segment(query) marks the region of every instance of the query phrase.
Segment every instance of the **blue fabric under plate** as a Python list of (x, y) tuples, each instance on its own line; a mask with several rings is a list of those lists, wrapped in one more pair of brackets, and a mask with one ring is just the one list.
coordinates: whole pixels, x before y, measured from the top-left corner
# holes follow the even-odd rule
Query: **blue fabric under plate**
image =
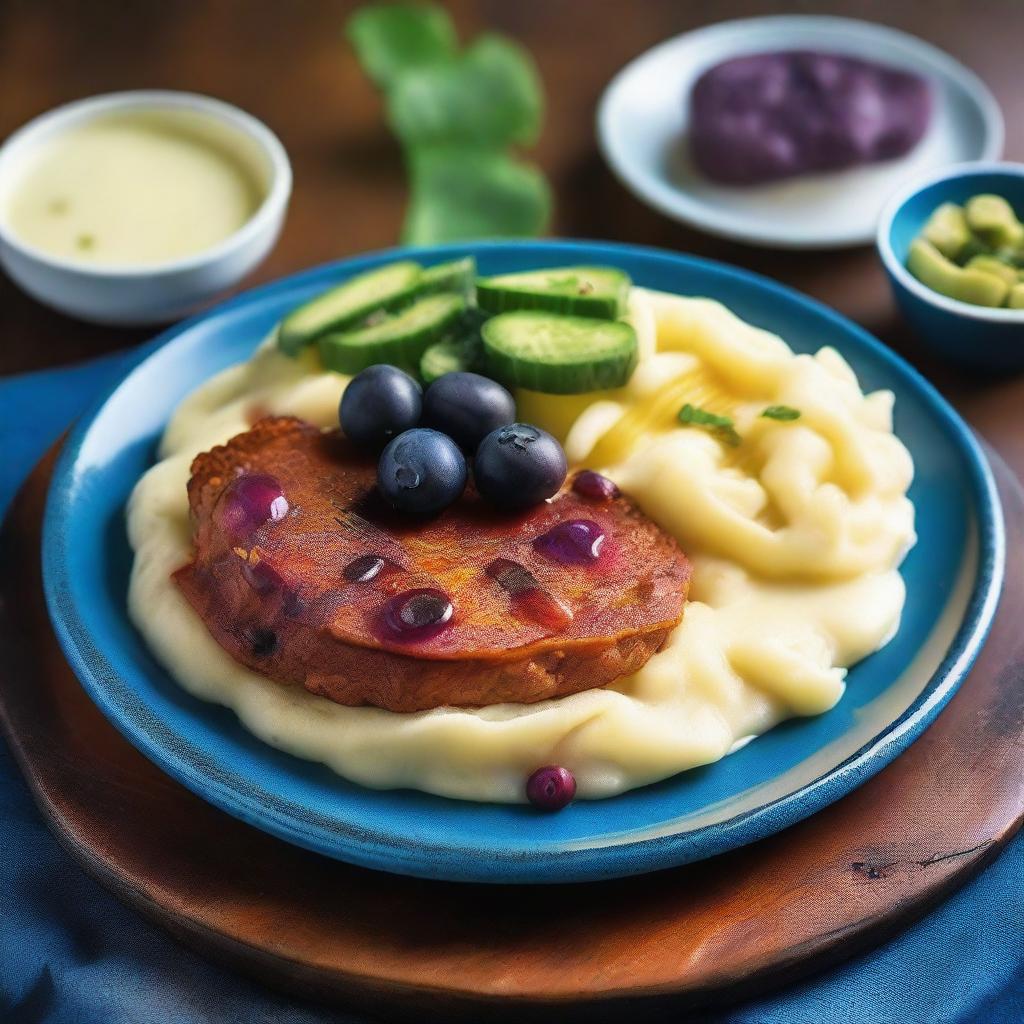
[[(366, 1018), (293, 1001), (204, 961), (116, 900), (78, 868), (44, 827), (8, 751), (0, 744), (0, 1021), (4, 1024), (204, 1024), (208, 1022), (299, 1024), (357, 1022)], [(932, 914), (879, 949), (775, 995), (714, 1014), (701, 1013), (690, 1019), (707, 1024), (854, 1024), (1018, 1024), (1024, 1020), (1024, 836), (1019, 836), (993, 865)], [(77, 367), (0, 380), (0, 514), (42, 453), (117, 372), (120, 357), (109, 357)]]

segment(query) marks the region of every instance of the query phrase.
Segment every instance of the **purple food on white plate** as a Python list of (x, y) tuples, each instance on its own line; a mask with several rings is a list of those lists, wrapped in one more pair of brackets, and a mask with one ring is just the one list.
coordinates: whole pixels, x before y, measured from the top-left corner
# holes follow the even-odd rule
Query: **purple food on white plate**
[(689, 144), (696, 166), (711, 180), (730, 185), (753, 185), (809, 174), (825, 172), (902, 157), (918, 144), (927, 130), (933, 104), (930, 82), (918, 75), (846, 55), (808, 51), (782, 51), (740, 56), (715, 65), (700, 76), (690, 94)]

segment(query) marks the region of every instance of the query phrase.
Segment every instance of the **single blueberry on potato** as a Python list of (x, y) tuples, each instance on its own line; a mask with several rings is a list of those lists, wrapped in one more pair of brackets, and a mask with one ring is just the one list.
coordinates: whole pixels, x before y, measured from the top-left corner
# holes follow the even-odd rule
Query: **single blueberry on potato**
[(424, 426), (431, 427), (448, 435), (467, 453), (472, 454), (486, 435), (496, 428), (512, 423), (515, 419), (516, 408), (513, 396), (505, 387), (491, 379), (472, 372), (451, 372), (443, 375), (428, 386), (423, 398), (422, 422)]
[(565, 479), (567, 471), (566, 456), (559, 442), (547, 432), (529, 424), (515, 423), (495, 429), (478, 446), (473, 468), (476, 487), (482, 497), (503, 510), (519, 510), (538, 504), (557, 493)]
[(538, 809), (546, 811), (558, 811), (567, 806), (575, 796), (577, 787), (575, 777), (569, 769), (558, 765), (550, 765), (538, 769), (532, 773), (527, 782), (526, 791), (528, 800)]
[(462, 494), (466, 485), (468, 472), (465, 458), (454, 441), (440, 432), (425, 428), (417, 428), (400, 433), (386, 446), (379, 459), (377, 476), (378, 488), (385, 499), (397, 510), (413, 516), (426, 518), (437, 514), (454, 503)]
[(417, 381), (398, 367), (385, 364), (378, 364), (369, 367), (353, 377), (344, 390), (339, 407), (339, 422), (346, 436), (356, 444), (372, 447), (380, 447), (397, 435), (416, 426), (419, 422), (422, 408), (422, 391)]

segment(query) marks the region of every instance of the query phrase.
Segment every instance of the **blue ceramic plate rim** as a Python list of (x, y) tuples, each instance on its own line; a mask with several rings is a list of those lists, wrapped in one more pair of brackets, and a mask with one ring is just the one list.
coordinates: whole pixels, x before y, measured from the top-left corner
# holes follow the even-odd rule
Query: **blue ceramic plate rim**
[(92, 643), (79, 609), (64, 598), (68, 576), (63, 519), (76, 490), (74, 469), (91, 426), (107, 402), (151, 355), (208, 317), (260, 302), (331, 271), (353, 273), (396, 257), (433, 261), (454, 254), (498, 252), (518, 243), (495, 241), (384, 250), (311, 268), (253, 289), (168, 329), (139, 351), (121, 375), (88, 409), (69, 436), (56, 463), (44, 515), (42, 551), (44, 594), (57, 639), (73, 671), (102, 712), (143, 754), (197, 795), (241, 820), (299, 846), (366, 867), (441, 880), (502, 883), (555, 883), (599, 880), (658, 870), (710, 857), (776, 833), (841, 798), (890, 763), (934, 720), (970, 669), (992, 625), (1006, 565), (1002, 510), (991, 471), (975, 436), (937, 391), (911, 366), (859, 326), (824, 305), (767, 278), (714, 261), (636, 245), (558, 239), (527, 244), (594, 263), (639, 256), (673, 261), (682, 268), (700, 269), (767, 291), (772, 297), (824, 319), (916, 392), (966, 458), (979, 540), (978, 562), (970, 598), (948, 651), (926, 686), (907, 708), (854, 753), (810, 781), (737, 816), (690, 830), (600, 846), (538, 850), (492, 847), (483, 851), (456, 843), (397, 842), (391, 834), (326, 817), (259, 787), (252, 779), (204, 773), (201, 758), (182, 756), (190, 742), (167, 743), (158, 724), (119, 702), (102, 677), (114, 672), (104, 654)]

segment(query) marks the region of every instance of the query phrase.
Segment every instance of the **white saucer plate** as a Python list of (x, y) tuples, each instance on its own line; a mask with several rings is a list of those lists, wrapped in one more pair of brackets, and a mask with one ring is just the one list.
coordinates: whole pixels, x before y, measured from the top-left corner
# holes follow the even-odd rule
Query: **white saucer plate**
[[(930, 170), (965, 161), (998, 159), (1005, 139), (1003, 117), (995, 98), (979, 77), (941, 50), (913, 36), (878, 24), (830, 16), (772, 16), (719, 23), (672, 38), (636, 58), (613, 79), (602, 97), (596, 122), (603, 154), (617, 176), (638, 198), (670, 217), (713, 234), (755, 245), (796, 249), (825, 249), (862, 245), (872, 242), (880, 213), (888, 198), (905, 182)], [(865, 58), (926, 76), (934, 85), (934, 109), (926, 136), (909, 155), (893, 161), (754, 187), (725, 187), (703, 178), (690, 161), (686, 141), (690, 90), (702, 71), (739, 54), (809, 48)]]

